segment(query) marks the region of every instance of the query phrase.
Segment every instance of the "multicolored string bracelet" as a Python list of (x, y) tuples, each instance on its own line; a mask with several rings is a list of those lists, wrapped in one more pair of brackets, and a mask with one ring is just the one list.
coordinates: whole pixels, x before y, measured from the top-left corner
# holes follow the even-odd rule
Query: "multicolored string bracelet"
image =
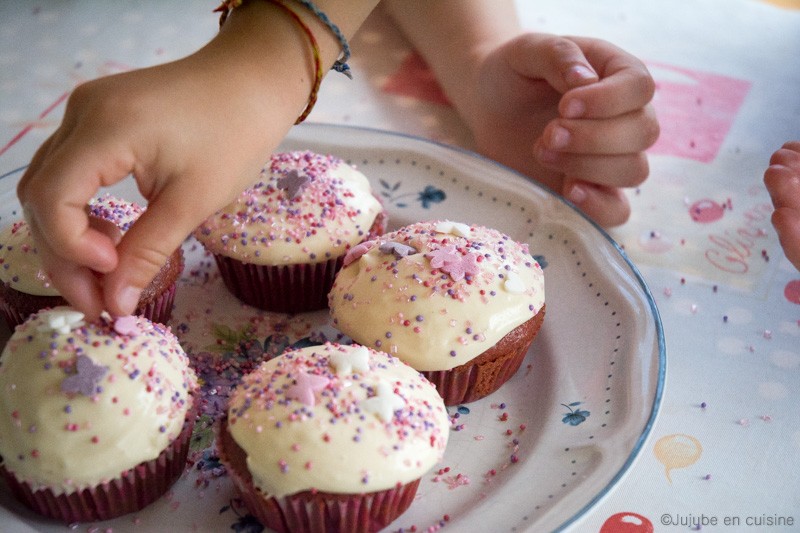
[[(346, 38), (337, 25), (333, 23), (327, 15), (322, 11), (310, 0), (295, 0), (326, 25), (339, 42), (342, 49), (340, 57), (336, 60), (331, 68), (336, 71), (342, 73), (352, 80), (352, 75), (348, 63), (351, 53), (349, 44)], [(213, 11), (217, 12), (221, 12), (220, 21), (221, 26), (226, 19), (230, 10), (240, 6), (244, 0), (223, 0), (222, 4)]]
[[(321, 61), (319, 45), (312, 31), (302, 19), (295, 11), (279, 0), (267, 0), (283, 10), (296, 22), (306, 35), (311, 45), (315, 72), (313, 85), (308, 100), (306, 107), (296, 120), (294, 124), (299, 124), (305, 120), (312, 110), (317, 100), (319, 91), (324, 74)], [(224, 23), (230, 10), (241, 5), (244, 0), (228, 0), (214, 11), (221, 11), (220, 26)]]
[(334, 24), (325, 13), (320, 10), (314, 3), (308, 0), (295, 0), (312, 13), (324, 24), (325, 24), (337, 39), (342, 49), (342, 53), (339, 59), (336, 60), (332, 67), (332, 69), (343, 74), (352, 79), (349, 65), (347, 63), (351, 55), (348, 41), (337, 25)]
[(314, 63), (314, 82), (308, 98), (308, 101), (304, 110), (296, 119), (295, 124), (299, 124), (305, 120), (312, 110), (317, 100), (319, 91), (324, 74), (320, 54), (320, 49), (316, 39), (312, 31), (296, 12), (278, 0), (269, 0), (274, 4), (281, 7), (299, 26), (306, 34), (311, 45)]

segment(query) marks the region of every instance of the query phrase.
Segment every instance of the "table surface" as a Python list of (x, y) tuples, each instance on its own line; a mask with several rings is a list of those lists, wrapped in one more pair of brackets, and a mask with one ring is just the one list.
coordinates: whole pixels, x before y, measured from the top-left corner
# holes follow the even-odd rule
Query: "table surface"
[[(800, 531), (800, 303), (800, 275), (785, 259), (769, 221), (771, 203), (761, 180), (771, 153), (785, 141), (800, 138), (800, 1), (700, 0), (541, 1), (517, 1), (524, 26), (545, 32), (605, 37), (645, 60), (657, 82), (655, 105), (662, 127), (662, 137), (650, 151), (651, 178), (629, 194), (634, 211), (629, 223), (610, 232), (642, 274), (660, 311), (667, 348), (667, 377), (656, 420), (632, 467), (589, 509), (565, 528), (576, 531), (685, 531), (699, 528), (723, 531)], [(72, 2), (5, 2), (0, 5), (0, 176), (19, 176), (37, 147), (58, 125), (67, 96), (77, 83), (94, 77), (171, 60), (198, 48), (214, 34), (217, 22), (205, 1)], [(471, 149), (472, 141), (453, 109), (448, 106), (407, 43), (379, 10), (352, 41), (354, 80), (333, 74), (326, 78), (310, 122), (378, 128)]]

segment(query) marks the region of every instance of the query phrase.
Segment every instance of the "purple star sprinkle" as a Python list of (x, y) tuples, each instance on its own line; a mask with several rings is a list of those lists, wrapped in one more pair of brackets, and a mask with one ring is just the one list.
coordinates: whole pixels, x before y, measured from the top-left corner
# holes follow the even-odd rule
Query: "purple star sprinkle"
[(285, 189), (287, 192), (287, 196), (289, 199), (293, 199), (298, 196), (311, 180), (307, 175), (301, 175), (295, 170), (289, 170), (286, 175), (277, 180), (277, 187), (280, 189)]
[(108, 371), (108, 367), (95, 364), (87, 355), (78, 355), (76, 362), (76, 373), (70, 375), (63, 380), (60, 387), (62, 392), (69, 393), (79, 393), (85, 396), (91, 396), (95, 393), (98, 383)]
[(382, 253), (387, 254), (392, 253), (398, 259), (405, 257), (412, 254), (417, 253), (417, 249), (412, 246), (406, 245), (407, 244), (391, 241), (382, 243), (379, 247), (379, 249)]

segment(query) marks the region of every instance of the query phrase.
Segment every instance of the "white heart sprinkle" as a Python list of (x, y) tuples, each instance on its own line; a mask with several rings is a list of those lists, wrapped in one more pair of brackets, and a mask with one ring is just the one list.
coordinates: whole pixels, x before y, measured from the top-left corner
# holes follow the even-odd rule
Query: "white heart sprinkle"
[(509, 271), (506, 275), (503, 285), (504, 289), (508, 292), (514, 294), (521, 294), (525, 292), (526, 288), (522, 280), (518, 274)]

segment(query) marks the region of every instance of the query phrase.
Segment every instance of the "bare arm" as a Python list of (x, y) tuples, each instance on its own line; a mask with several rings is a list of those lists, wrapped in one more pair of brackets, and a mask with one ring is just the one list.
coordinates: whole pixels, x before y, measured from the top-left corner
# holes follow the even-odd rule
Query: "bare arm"
[[(93, 319), (103, 310), (120, 315), (132, 312), (142, 288), (150, 281), (168, 256), (202, 220), (227, 203), (258, 176), (258, 171), (304, 108), (315, 76), (307, 35), (281, 8), (269, 2), (251, 1), (233, 11), (217, 36), (195, 53), (175, 62), (94, 80), (79, 86), (70, 97), (62, 124), (36, 153), (17, 190), (30, 223), (44, 264), (56, 287), (75, 306)], [(149, 208), (117, 245), (103, 233), (89, 226), (84, 207), (100, 188), (118, 182), (132, 172)], [(355, 32), (378, 0), (318, 0), (318, 4), (348, 37)], [(320, 21), (297, 4), (289, 2), (318, 38), (322, 62), (328, 68), (340, 53), (339, 42)]]
[(658, 137), (658, 125), (651, 103), (655, 85), (646, 68), (639, 60), (610, 43), (586, 37), (566, 37), (520, 30), (512, 3), (483, 0), (385, 0), (394, 20), (429, 64), (443, 88), (474, 135), (478, 151), (524, 173), (570, 199), (602, 225), (611, 226), (625, 222), (631, 209), (621, 189), (641, 184), (649, 172), (645, 151)]

